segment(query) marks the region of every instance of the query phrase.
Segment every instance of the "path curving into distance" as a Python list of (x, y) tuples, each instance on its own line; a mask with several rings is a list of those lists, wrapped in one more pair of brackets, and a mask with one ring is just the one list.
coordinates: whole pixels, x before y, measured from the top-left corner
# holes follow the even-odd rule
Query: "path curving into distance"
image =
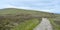
[(33, 30), (53, 30), (52, 26), (49, 20), (50, 19), (44, 18), (42, 18), (42, 20), (40, 24), (36, 26)]

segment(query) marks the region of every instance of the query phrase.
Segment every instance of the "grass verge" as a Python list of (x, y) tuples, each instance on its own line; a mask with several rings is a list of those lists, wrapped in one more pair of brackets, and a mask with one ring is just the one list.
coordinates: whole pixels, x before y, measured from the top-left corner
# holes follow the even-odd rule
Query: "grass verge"
[(38, 24), (39, 24), (40, 21), (37, 19), (32, 19), (30, 20), (29, 20), (25, 22), (24, 22), (17, 26), (13, 29), (11, 30), (33, 30), (34, 27)]
[(50, 21), (53, 27), (53, 30), (60, 30), (60, 25), (57, 24), (53, 21), (55, 20), (51, 18)]

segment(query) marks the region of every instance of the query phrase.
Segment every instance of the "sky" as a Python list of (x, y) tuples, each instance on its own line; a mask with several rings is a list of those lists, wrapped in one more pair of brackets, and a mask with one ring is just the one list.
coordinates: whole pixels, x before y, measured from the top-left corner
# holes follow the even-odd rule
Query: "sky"
[(56, 13), (60, 13), (60, 0), (0, 0), (0, 9), (5, 8), (17, 8), (28, 9), (32, 9), (40, 11), (51, 12)]

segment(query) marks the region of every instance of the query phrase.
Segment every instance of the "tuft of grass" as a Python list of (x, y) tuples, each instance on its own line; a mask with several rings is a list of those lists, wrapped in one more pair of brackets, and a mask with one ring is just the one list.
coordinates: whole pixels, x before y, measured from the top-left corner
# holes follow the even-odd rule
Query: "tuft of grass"
[(60, 25), (57, 24), (53, 21), (55, 20), (51, 18), (50, 21), (52, 25), (53, 29), (54, 30), (60, 30)]
[(22, 23), (11, 30), (33, 30), (34, 27), (39, 24), (40, 21), (37, 19), (33, 19), (26, 21)]

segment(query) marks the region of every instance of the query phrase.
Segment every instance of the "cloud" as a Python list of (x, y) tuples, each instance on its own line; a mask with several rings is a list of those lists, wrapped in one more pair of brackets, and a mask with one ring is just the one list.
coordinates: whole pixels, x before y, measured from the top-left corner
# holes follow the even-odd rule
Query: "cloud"
[(50, 10), (42, 10), (40, 11), (51, 12), (51, 10)]
[(33, 9), (29, 7), (21, 7), (23, 6), (19, 7), (11, 5), (7, 4), (9, 5), (7, 5), (3, 8), (13, 8), (24, 9)]

